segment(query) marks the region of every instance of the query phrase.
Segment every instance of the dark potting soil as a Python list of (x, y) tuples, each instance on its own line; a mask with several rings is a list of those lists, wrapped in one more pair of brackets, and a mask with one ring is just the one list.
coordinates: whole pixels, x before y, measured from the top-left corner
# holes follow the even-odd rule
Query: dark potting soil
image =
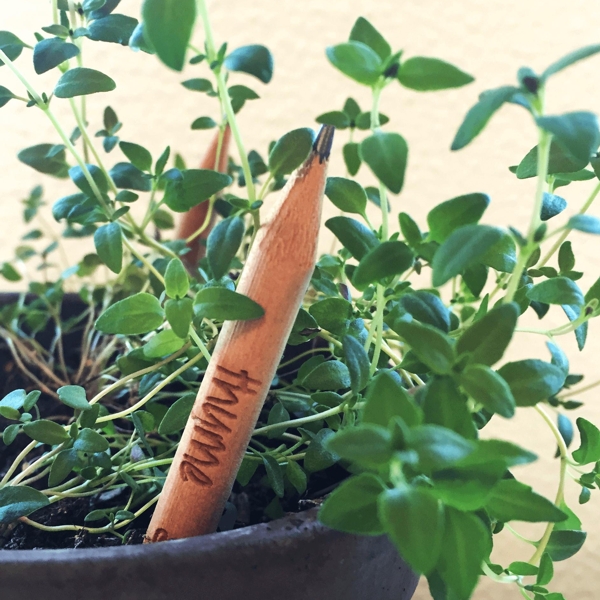
[[(264, 478), (260, 472), (255, 473), (249, 484), (243, 487), (236, 482), (222, 519), (220, 529), (225, 530), (245, 527), (318, 506), (325, 495), (348, 475), (341, 466), (335, 465), (327, 469), (311, 475), (307, 491), (301, 496), (286, 497), (280, 500), (280, 505), (272, 509), (275, 493), (260, 480)], [(150, 509), (132, 522), (130, 527), (119, 532), (124, 538), (109, 533), (91, 534), (85, 531), (44, 531), (19, 522), (6, 526), (0, 526), (0, 549), (9, 550), (32, 549), (69, 549), (116, 546), (124, 544), (142, 544), (154, 509)], [(65, 498), (32, 514), (31, 518), (45, 526), (77, 525), (91, 527), (102, 526), (106, 522), (85, 522), (85, 516), (94, 510), (103, 510), (122, 506), (126, 503), (129, 492), (124, 489), (119, 489), (81, 498)], [(29, 391), (37, 388), (21, 372), (5, 344), (0, 339), (0, 399), (15, 389), (23, 388)], [(49, 396), (42, 394), (37, 404), (43, 417), (65, 424), (72, 415), (72, 410)], [(19, 435), (7, 448), (0, 440), (0, 479), (14, 460), (30, 440), (23, 435)], [(72, 350), (65, 356), (68, 366), (78, 365), (79, 340), (73, 339), (65, 348)], [(289, 348), (284, 357), (290, 358), (306, 350), (308, 345), (303, 345)], [(0, 416), (0, 432), (10, 423)], [(120, 399), (124, 407), (132, 399), (124, 397)], [(30, 460), (41, 454), (40, 450), (30, 454)], [(269, 407), (271, 400), (267, 399), (265, 406)], [(36, 373), (42, 380), (44, 374)]]

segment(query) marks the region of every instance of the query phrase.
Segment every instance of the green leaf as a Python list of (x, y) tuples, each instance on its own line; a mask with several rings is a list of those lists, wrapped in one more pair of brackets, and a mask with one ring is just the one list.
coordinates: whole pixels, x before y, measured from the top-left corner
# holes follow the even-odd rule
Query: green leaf
[(448, 468), (458, 463), (473, 453), (477, 447), (475, 443), (450, 430), (440, 426), (427, 424), (412, 428), (408, 441), (408, 446), (417, 452), (419, 460), (419, 468), (426, 472)]
[(352, 255), (355, 259), (360, 260), (372, 250), (377, 247), (380, 243), (373, 231), (355, 219), (339, 216), (327, 220), (325, 224), (342, 244)]
[(68, 406), (77, 410), (87, 411), (93, 408), (89, 403), (86, 396), (86, 391), (83, 387), (76, 385), (69, 385), (58, 388), (57, 393), (61, 401)]
[(576, 230), (596, 235), (600, 234), (600, 219), (590, 215), (579, 214), (581, 215), (576, 215), (570, 218), (567, 224), (567, 228)]
[(0, 108), (4, 106), (12, 99), (16, 98), (15, 94), (14, 94), (7, 88), (3, 86), (0, 86)]
[(7, 280), (13, 282), (19, 281), (23, 278), (17, 269), (9, 263), (1, 263), (0, 270), (0, 274)]
[(362, 416), (362, 423), (378, 425), (387, 428), (394, 417), (399, 417), (410, 427), (418, 425), (422, 422), (422, 415), (421, 411), (412, 398), (394, 377), (387, 372), (383, 371), (378, 374), (369, 385), (366, 396), (366, 401)]
[(315, 120), (321, 124), (331, 125), (338, 129), (342, 130), (348, 128), (350, 124), (350, 119), (344, 112), (340, 111), (331, 111), (318, 116)]
[(351, 385), (350, 386), (353, 392), (357, 393), (363, 390), (368, 384), (370, 377), (370, 362), (369, 357), (362, 343), (356, 338), (346, 334), (342, 339), (343, 350), (344, 354), (344, 359), (350, 374)]
[(60, 451), (52, 463), (48, 481), (48, 485), (51, 487), (57, 486), (65, 480), (72, 471), (74, 467), (78, 466), (80, 463), (76, 450), (71, 449)]
[(506, 381), (511, 389), (517, 406), (533, 406), (539, 402), (557, 393), (563, 387), (565, 376), (563, 370), (556, 366), (537, 359), (529, 359), (507, 363), (497, 371)]
[(600, 460), (600, 430), (589, 421), (579, 416), (576, 422), (580, 435), (580, 446), (577, 450), (573, 452), (573, 458), (581, 465), (586, 464)]
[(54, 445), (60, 444), (70, 439), (68, 434), (64, 427), (53, 421), (42, 419), (41, 420), (31, 421), (23, 425), (23, 431), (32, 439), (45, 444)]
[(185, 63), (186, 50), (192, 34), (196, 17), (196, 5), (195, 0), (144, 0), (142, 7), (142, 14), (144, 30), (144, 36), (156, 51), (161, 61), (174, 70), (181, 71)]
[(232, 178), (228, 175), (211, 170), (203, 169), (189, 169), (182, 172), (182, 179), (168, 181), (165, 193), (164, 200), (168, 207), (177, 212), (186, 212), (207, 199), (232, 183)]
[(390, 431), (382, 426), (364, 423), (351, 427), (346, 427), (327, 440), (327, 448), (343, 459), (366, 466), (374, 466), (386, 464), (392, 458), (393, 450)]
[(354, 22), (349, 38), (350, 41), (360, 42), (368, 46), (378, 54), (383, 61), (389, 57), (391, 53), (391, 48), (389, 44), (372, 24), (366, 18), (360, 17)]
[(215, 279), (219, 279), (227, 274), (231, 263), (239, 249), (243, 239), (245, 231), (245, 227), (243, 219), (238, 216), (226, 218), (215, 226), (210, 233), (207, 240), (207, 259), (213, 275)]
[(168, 264), (164, 274), (165, 282), (165, 289), (167, 296), (174, 299), (183, 298), (186, 296), (190, 288), (188, 274), (182, 262), (179, 258), (173, 258)]
[[(91, 198), (95, 196), (89, 182), (82, 169), (78, 165), (69, 169), (68, 173), (74, 184), (87, 196)], [(95, 183), (100, 192), (105, 193), (108, 191), (108, 182), (102, 170), (97, 166), (87, 164), (86, 168), (92, 179)]]
[(90, 40), (115, 43), (127, 46), (132, 35), (138, 24), (137, 19), (121, 14), (112, 14), (93, 21), (87, 27), (87, 36)]
[(377, 82), (381, 74), (383, 64), (381, 59), (377, 52), (364, 43), (355, 41), (352, 41), (334, 46), (330, 46), (326, 50), (327, 57), (333, 66), (352, 79), (364, 85), (371, 86)]
[(349, 174), (354, 177), (358, 172), (360, 168), (362, 161), (360, 157), (359, 149), (360, 147), (358, 143), (352, 142), (347, 142), (343, 147), (343, 156), (345, 164)]
[[(119, 4), (121, 0), (107, 0), (104, 2), (101, 0), (95, 2), (94, 0), (87, 0), (89, 1), (84, 3), (83, 7), (86, 12), (91, 11), (87, 16), (91, 20), (100, 19), (105, 17), (113, 11)], [(68, 0), (58, 0), (58, 6), (60, 10), (68, 10)], [(88, 2), (92, 4), (92, 6), (89, 6)], [(62, 2), (63, 6), (60, 6)], [(100, 6), (97, 9), (96, 6)]]
[[(567, 153), (557, 141), (553, 138), (550, 148), (550, 154), (548, 168), (548, 174), (558, 174), (573, 173), (579, 171), (585, 167), (589, 160), (580, 160)], [(524, 179), (537, 176), (538, 147), (534, 146), (522, 160), (518, 166), (516, 172), (517, 178)]]
[(34, 69), (37, 74), (42, 74), (58, 66), (67, 60), (78, 55), (80, 51), (76, 45), (66, 42), (59, 38), (52, 38), (50, 39), (45, 39), (37, 43), (34, 48), (33, 57)]
[(155, 296), (147, 293), (138, 293), (119, 301), (112, 305), (101, 314), (95, 324), (96, 329), (104, 333), (112, 334), (135, 335), (148, 333), (158, 328), (163, 323), (164, 313), (159, 301)]
[(461, 227), (452, 233), (437, 250), (432, 262), (433, 274), (432, 280), (435, 287), (439, 287), (454, 277), (463, 273), (466, 269), (480, 261), (487, 251), (503, 237), (504, 232), (500, 229), (491, 226), (474, 224)]
[(578, 159), (587, 163), (600, 144), (600, 131), (597, 116), (592, 113), (580, 111), (568, 113), (557, 116), (543, 116), (536, 119), (537, 125), (553, 135), (557, 142), (573, 156)]
[(514, 302), (496, 307), (468, 328), (457, 341), (456, 351), (459, 356), (465, 353), (471, 354), (470, 362), (491, 366), (501, 359), (514, 333), (519, 315), (519, 308)]
[(440, 374), (445, 374), (451, 372), (455, 359), (453, 346), (449, 338), (436, 328), (413, 321), (412, 322), (398, 321), (394, 324), (394, 329), (404, 340), (411, 348), (419, 360), (429, 367), (434, 372)]
[(302, 164), (306, 159), (311, 151), (314, 139), (314, 131), (309, 128), (300, 128), (289, 132), (282, 136), (275, 144), (270, 152), (268, 162), (269, 169), (274, 177), (282, 176), (290, 173)]
[(194, 120), (191, 126), (191, 130), (201, 130), (210, 129), (216, 127), (217, 125), (216, 121), (210, 117), (204, 116), (205, 117), (200, 117)]
[(345, 330), (348, 322), (352, 317), (352, 304), (346, 300), (339, 298), (327, 298), (314, 303), (309, 308), (309, 314), (316, 320), (316, 324), (321, 328), (336, 334), (340, 333)]
[(405, 243), (398, 241), (387, 241), (378, 245), (368, 252), (361, 260), (352, 277), (352, 282), (355, 287), (360, 290), (364, 290), (369, 284), (404, 272), (412, 266), (414, 261), (414, 255), (411, 249)]
[(543, 196), (543, 202), (540, 217), (542, 221), (546, 221), (556, 216), (565, 210), (567, 206), (567, 203), (565, 199), (559, 196), (545, 192)]
[(453, 431), (467, 439), (475, 439), (477, 435), (475, 426), (467, 404), (467, 397), (460, 392), (455, 381), (449, 376), (440, 377), (436, 375), (428, 382), (422, 407), (423, 409), (425, 424), (438, 425)]
[(360, 145), (360, 155), (362, 159), (370, 168), (376, 177), (393, 193), (398, 194), (402, 190), (408, 155), (408, 147), (404, 138), (397, 133), (386, 133), (378, 131), (362, 141)]
[(282, 469), (276, 459), (271, 455), (267, 454), (263, 454), (262, 457), (269, 483), (276, 495), (281, 499), (284, 495), (284, 481)]
[(533, 492), (532, 488), (514, 479), (505, 479), (498, 482), (493, 491), (486, 505), (486, 509), (492, 518), (505, 522), (513, 520), (531, 522), (559, 522), (566, 519), (566, 514), (557, 507), (548, 499)]
[(80, 432), (76, 440), (75, 440), (73, 448), (78, 451), (89, 453), (105, 452), (108, 450), (109, 446), (107, 439), (97, 432), (90, 428), (83, 428)]
[(133, 165), (142, 171), (151, 171), (153, 161), (151, 153), (145, 148), (137, 144), (128, 142), (120, 142), (119, 146), (125, 155)]
[(416, 320), (424, 324), (431, 325), (445, 333), (449, 332), (450, 326), (450, 322), (449, 311), (439, 297), (432, 293), (420, 290), (412, 293), (403, 294), (399, 300), (399, 304), (404, 311), (409, 314)]
[(262, 307), (254, 301), (248, 297), (228, 289), (220, 287), (210, 287), (201, 289), (196, 295), (194, 301), (194, 311), (196, 315), (211, 319), (215, 319), (220, 321), (231, 320), (248, 320), (260, 318), (264, 315), (264, 311)]
[(467, 465), (460, 465), (447, 469), (438, 471), (433, 474), (432, 479), (434, 486), (431, 492), (446, 505), (465, 511), (479, 510), (484, 506), (493, 488), (506, 472), (506, 464), (501, 460), (491, 460), (487, 462), (478, 461), (472, 463), (469, 456), (465, 461)]
[(25, 164), (42, 173), (52, 175), (58, 178), (63, 179), (68, 177), (69, 167), (66, 161), (66, 154), (64, 148), (56, 153), (52, 152), (55, 147), (53, 144), (39, 144), (34, 146), (26, 148), (20, 151), (17, 156), (20, 161)]
[(438, 570), (449, 589), (460, 599), (469, 599), (476, 586), (481, 572), (481, 566), (483, 562), (489, 555), (491, 548), (491, 535), (481, 520), (476, 515), (462, 512), (448, 506), (445, 511), (445, 523)]
[(340, 177), (329, 177), (326, 183), (325, 194), (337, 208), (345, 212), (364, 215), (367, 203), (367, 195), (363, 187), (356, 181)]
[(519, 93), (519, 89), (511, 86), (504, 86), (499, 88), (485, 92), (481, 94), (479, 100), (468, 112), (458, 130), (451, 146), (451, 150), (458, 150), (463, 148), (471, 142), (485, 127), (492, 116), (502, 105), (511, 100), (516, 93)]
[(319, 520), (328, 527), (344, 532), (365, 535), (379, 535), (385, 532), (378, 515), (378, 499), (380, 495), (386, 488), (378, 477), (369, 473), (362, 473), (345, 481), (327, 497), (319, 512)]
[(7, 426), (4, 430), (2, 436), (3, 443), (7, 446), (13, 443), (19, 433), (21, 428), (21, 424), (13, 424)]
[(306, 471), (310, 473), (321, 471), (335, 464), (339, 459), (337, 455), (328, 449), (327, 444), (327, 440), (336, 434), (330, 429), (322, 428), (315, 436), (312, 440), (306, 452), (303, 464)]
[(414, 246), (422, 242), (423, 236), (416, 222), (407, 213), (401, 212), (398, 217), (400, 229), (405, 239), (410, 246)]
[(59, 80), (54, 89), (54, 95), (59, 98), (69, 98), (103, 92), (108, 92), (116, 89), (116, 83), (110, 77), (99, 71), (93, 69), (82, 67), (75, 67), (65, 72)]
[(162, 435), (167, 435), (180, 432), (185, 427), (196, 399), (196, 394), (190, 393), (184, 395), (173, 403), (169, 408), (160, 423), (158, 429), (158, 433)]
[(424, 488), (414, 487), (404, 484), (392, 490), (387, 490), (379, 497), (379, 519), (401, 555), (416, 572), (427, 574), (435, 568), (441, 551), (444, 532), (444, 512), (441, 503)]
[(531, 300), (545, 303), (562, 305), (564, 304), (581, 306), (584, 302), (584, 296), (578, 285), (573, 281), (566, 277), (554, 277), (535, 285), (527, 291), (527, 297)]
[(248, 45), (236, 49), (226, 57), (224, 63), (225, 67), (231, 71), (242, 72), (252, 75), (261, 81), (266, 84), (270, 82), (273, 74), (273, 58), (268, 48), (262, 45)]
[(211, 81), (205, 78), (194, 78), (182, 82), (182, 85), (187, 89), (193, 91), (203, 92), (204, 93), (209, 92), (213, 92), (213, 86)]
[(16, 520), (20, 517), (27, 516), (36, 511), (48, 505), (49, 501), (48, 497), (39, 491), (27, 486), (14, 486), (8, 485), (0, 490), (0, 524), (8, 524)]
[(145, 356), (149, 358), (161, 358), (170, 355), (179, 350), (183, 347), (185, 340), (180, 337), (172, 329), (165, 329), (154, 336), (147, 342), (143, 348)]
[(289, 460), (286, 467), (286, 475), (291, 484), (292, 484), (298, 493), (298, 494), (302, 495), (306, 492), (307, 486), (307, 478), (306, 474), (302, 468), (293, 460)]
[(549, 77), (559, 72), (577, 62), (595, 54), (600, 52), (600, 44), (595, 44), (593, 45), (586, 46), (568, 54), (551, 64), (541, 75), (541, 79), (545, 80)]
[[(280, 403), (276, 403), (270, 411), (268, 416), (267, 425), (275, 425), (280, 423), (284, 423), (290, 420), (290, 415), (287, 409)], [(286, 425), (281, 427), (270, 430), (267, 434), (267, 438), (274, 439), (280, 437), (287, 429)]]
[(18, 410), (22, 409), (26, 400), (27, 395), (25, 389), (17, 389), (12, 391), (0, 400), (0, 407), (7, 407), (12, 408)]
[[(576, 554), (582, 547), (586, 539), (587, 535), (585, 531), (569, 530), (561, 530), (557, 531), (553, 531), (550, 537), (546, 550), (547, 553), (553, 561), (561, 561), (566, 560)], [(549, 600), (553, 600), (550, 595), (545, 597)]]
[[(11, 61), (15, 61), (20, 55), (26, 44), (15, 35), (7, 31), (0, 31), (0, 48), (7, 56)], [(0, 60), (0, 67), (4, 65), (4, 62)]]
[(144, 192), (150, 191), (151, 187), (151, 182), (148, 176), (135, 166), (132, 164), (125, 162), (120, 162), (113, 166), (109, 173), (114, 183), (117, 188), (131, 189)]
[(104, 264), (112, 271), (117, 274), (121, 273), (123, 257), (123, 244), (121, 228), (118, 222), (112, 222), (98, 228), (94, 234), (94, 244), (98, 255)]
[(398, 73), (398, 79), (403, 86), (418, 91), (433, 91), (461, 87), (474, 81), (473, 77), (453, 65), (439, 59), (427, 57), (413, 57), (403, 62)]
[(475, 364), (473, 365), (468, 365), (461, 375), (460, 381), (463, 388), (475, 401), (481, 404), (490, 412), (497, 413), (506, 418), (511, 418), (515, 412), (515, 401), (511, 392), (510, 388), (504, 379), (486, 365)]
[(330, 360), (319, 364), (305, 376), (301, 383), (305, 387), (310, 390), (333, 391), (350, 387), (351, 383), (349, 370), (345, 364), (336, 360)]
[(552, 560), (548, 553), (544, 553), (541, 558), (536, 580), (536, 585), (546, 585), (552, 581), (554, 574), (554, 569)]
[(480, 193), (473, 193), (454, 198), (438, 205), (431, 210), (427, 216), (427, 221), (429, 228), (429, 239), (441, 244), (457, 229), (465, 225), (478, 223), (490, 203), (490, 199), (488, 195)]

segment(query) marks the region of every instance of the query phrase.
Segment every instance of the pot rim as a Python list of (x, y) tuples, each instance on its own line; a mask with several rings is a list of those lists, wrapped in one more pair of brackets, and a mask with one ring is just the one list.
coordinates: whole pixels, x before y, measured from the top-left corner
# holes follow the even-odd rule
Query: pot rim
[(261, 523), (223, 532), (217, 532), (200, 536), (143, 544), (85, 548), (0, 550), (0, 565), (4, 567), (12, 563), (34, 563), (42, 561), (46, 563), (50, 561), (57, 563), (96, 560), (111, 558), (129, 559), (157, 557), (163, 554), (186, 553), (197, 555), (209, 554), (226, 548), (230, 546), (271, 544), (282, 538), (288, 539), (310, 536), (344, 535), (321, 524), (317, 517), (320, 506), (296, 513), (291, 513), (279, 519), (265, 523)]

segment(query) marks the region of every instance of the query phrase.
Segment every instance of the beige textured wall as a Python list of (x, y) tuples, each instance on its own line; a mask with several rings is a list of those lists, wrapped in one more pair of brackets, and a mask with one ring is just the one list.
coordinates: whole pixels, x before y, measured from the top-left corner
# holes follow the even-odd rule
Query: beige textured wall
[[(385, 94), (381, 107), (410, 144), (410, 161), (404, 193), (392, 201), (395, 210), (409, 210), (422, 220), (432, 204), (462, 193), (485, 190), (494, 198), (486, 219), (525, 228), (529, 216), (533, 182), (517, 182), (506, 167), (518, 161), (535, 142), (535, 133), (523, 109), (506, 107), (476, 142), (460, 153), (449, 153), (450, 141), (463, 115), (481, 90), (512, 82), (517, 68), (526, 64), (541, 70), (554, 59), (576, 47), (599, 41), (600, 3), (583, 0), (485, 0), (399, 2), (395, 0), (303, 0), (253, 0), (222, 0), (209, 2), (217, 41), (228, 39), (231, 47), (254, 42), (264, 43), (275, 53), (275, 78), (269, 86), (249, 81), (264, 99), (245, 108), (239, 122), (248, 146), (264, 152), (267, 143), (291, 128), (311, 125), (316, 114), (340, 107), (350, 93), (367, 106), (368, 95), (331, 68), (324, 58), (323, 47), (344, 40), (358, 14), (371, 19), (397, 48), (404, 48), (407, 56), (418, 54), (443, 57), (476, 76), (476, 83), (460, 90), (422, 95), (393, 86)], [(90, 98), (90, 120), (93, 131), (101, 127), (100, 112), (109, 101), (123, 121), (122, 139), (144, 143), (157, 156), (167, 143), (180, 151), (191, 164), (197, 160), (209, 135), (190, 131), (189, 125), (195, 117), (216, 112), (204, 95), (180, 92), (178, 81), (202, 74), (202, 67), (189, 68), (183, 76), (169, 72), (152, 58), (117, 46), (87, 44), (85, 64), (105, 70), (116, 79), (119, 88), (111, 94)], [(64, 185), (35, 173), (17, 161), (16, 152), (25, 145), (58, 140), (40, 112), (11, 103), (0, 111), (0, 260), (11, 258), (11, 248), (22, 232), (19, 201), (34, 184), (44, 182), (47, 200), (57, 199)], [(557, 564), (556, 589), (580, 600), (595, 598), (598, 579), (595, 560), (600, 547), (599, 504), (593, 501), (581, 510), (590, 538), (581, 553), (568, 566)], [(554, 442), (532, 410), (513, 422), (496, 422), (493, 428), (539, 453), (543, 460), (522, 476), (550, 497), (555, 493), (558, 465), (551, 458)], [(548, 87), (549, 111), (597, 109), (599, 57), (557, 76)], [(50, 23), (50, 0), (3, 1), (0, 29), (7, 29), (31, 41), (30, 30)], [(583, 354), (578, 354), (572, 340), (561, 338), (572, 357), (573, 370), (597, 378), (600, 343), (592, 338), (600, 329), (592, 324), (590, 343)], [(600, 272), (597, 238), (573, 236), (575, 246), (591, 276), (582, 282), (585, 288)], [(521, 598), (515, 589), (486, 582), (476, 596), (480, 600)], [(512, 356), (523, 356), (534, 351), (545, 357), (541, 339), (525, 334), (512, 347)], [(526, 558), (530, 551), (506, 538), (498, 553), (504, 561)], [(592, 186), (584, 184), (562, 190), (573, 207), (578, 207)], [(600, 421), (600, 412), (594, 391), (581, 397), (589, 402), (578, 414)], [(54, 106), (62, 121), (72, 127), (65, 101), (56, 100)], [(50, 73), (36, 80), (39, 89), (51, 90), (56, 75)], [(124, 13), (138, 15), (140, 0), (123, 0)], [(0, 70), (0, 84), (19, 89), (5, 68)], [(344, 174), (339, 156), (333, 161), (331, 173)], [(416, 598), (429, 598), (425, 585), (421, 586)], [(517, 525), (518, 531), (529, 532), (533, 529)], [(117, 149), (107, 162), (116, 162)], [(573, 486), (569, 498), (576, 503)], [(235, 80), (246, 84), (244, 75)]]

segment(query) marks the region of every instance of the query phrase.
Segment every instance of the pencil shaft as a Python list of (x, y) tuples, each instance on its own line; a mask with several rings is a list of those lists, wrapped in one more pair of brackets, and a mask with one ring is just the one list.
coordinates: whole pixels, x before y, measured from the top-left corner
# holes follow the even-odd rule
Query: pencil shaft
[(308, 161), (288, 183), (269, 220), (261, 227), (238, 284), (238, 291), (259, 303), (265, 310), (264, 317), (250, 321), (229, 321), (224, 324), (169, 474), (147, 534), (151, 541), (193, 536), (213, 532), (217, 526), (279, 361), (315, 265), (322, 199), (327, 163), (314, 151)]

